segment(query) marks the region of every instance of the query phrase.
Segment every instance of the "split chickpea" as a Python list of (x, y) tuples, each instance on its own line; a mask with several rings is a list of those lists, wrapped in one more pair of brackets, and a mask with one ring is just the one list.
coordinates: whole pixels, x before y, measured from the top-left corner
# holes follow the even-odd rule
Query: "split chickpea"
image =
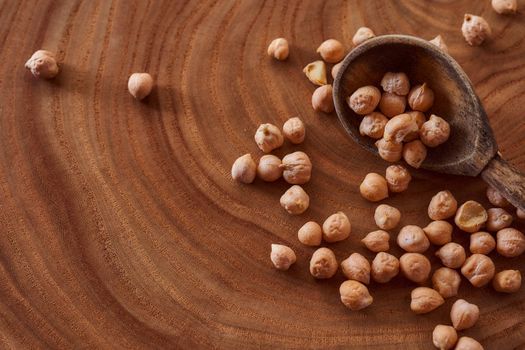
[(377, 230), (369, 233), (364, 237), (361, 241), (369, 250), (376, 253), (388, 251), (390, 247), (389, 244), (390, 236), (388, 232), (381, 230)]
[(513, 219), (512, 215), (508, 213), (505, 209), (501, 208), (491, 208), (487, 210), (487, 214), (486, 229), (493, 232), (509, 227), (512, 223)]
[(487, 39), (492, 35), (491, 29), (488, 23), (484, 18), (470, 14), (465, 14), (463, 23), (461, 29), (462, 33), (467, 43), (471, 46), (479, 46)]
[(471, 200), (462, 204), (458, 209), (455, 216), (454, 220), (457, 227), (464, 231), (469, 233), (473, 233), (479, 231), (483, 226), (486, 222), (488, 218), (487, 212), (480, 203)]
[(397, 237), (397, 242), (399, 246), (403, 249), (408, 252), (415, 253), (422, 253), (426, 251), (429, 247), (430, 243), (428, 239), (423, 230), (419, 227), (415, 225), (407, 225), (402, 228), (399, 233)]
[(404, 167), (400, 165), (392, 165), (388, 167), (387, 166), (385, 180), (386, 178), (388, 189), (392, 192), (397, 193), (402, 192), (406, 190), (412, 178), (408, 170)]
[(476, 233), (471, 234), (470, 239), (470, 252), (474, 254), (482, 254), (487, 255), (496, 248), (496, 242), (494, 238), (490, 233), (481, 231)]
[(310, 272), (313, 277), (317, 279), (327, 279), (332, 277), (336, 272), (338, 267), (337, 262), (335, 255), (331, 249), (323, 247), (318, 249), (314, 252), (310, 261)]
[(323, 237), (326, 242), (337, 242), (348, 238), (351, 232), (351, 224), (347, 216), (342, 212), (338, 212), (333, 214), (326, 219), (322, 225)]
[(332, 95), (333, 89), (331, 84), (327, 84), (319, 87), (313, 92), (311, 101), (312, 107), (316, 112), (331, 113), (334, 111), (334, 104)]
[(430, 222), (426, 227), (422, 228), (431, 244), (439, 245), (443, 245), (447, 243), (451, 242), (453, 229), (452, 225), (446, 221), (440, 220)]
[(411, 302), (410, 306), (411, 310), (417, 314), (421, 314), (428, 313), (434, 310), (440, 306), (444, 303), (444, 299), (438, 292), (433, 289), (426, 287), (419, 287), (412, 290), (411, 295)]
[(336, 63), (342, 60), (344, 56), (345, 52), (344, 47), (340, 41), (333, 39), (329, 39), (325, 41), (317, 48), (316, 52), (320, 54), (324, 61), (330, 63)]
[(372, 262), (371, 267), (371, 275), (374, 281), (378, 283), (387, 283), (393, 278), (398, 275), (400, 266), (399, 260), (394, 256), (390, 254), (383, 252), (379, 252), (375, 257)]
[(495, 273), (495, 267), (493, 262), (488, 256), (480, 254), (474, 254), (467, 258), (461, 269), (461, 273), (467, 278), (474, 287), (481, 287), (489, 283), (492, 279)]
[(442, 246), (435, 254), (441, 261), (444, 266), (454, 269), (459, 268), (463, 265), (466, 259), (466, 254), (464, 248), (459, 244), (451, 242)]
[(450, 317), (453, 325), (456, 330), (462, 330), (470, 328), (475, 325), (479, 318), (479, 309), (477, 305), (470, 303), (463, 299), (458, 299), (452, 306), (450, 313)]
[(381, 98), (381, 94), (378, 88), (374, 86), (370, 85), (359, 88), (351, 95), (347, 98), (347, 102), (350, 108), (356, 113), (360, 115), (366, 115), (371, 113), (375, 110), (379, 103)]
[(458, 336), (456, 331), (453, 327), (445, 325), (437, 325), (433, 331), (432, 337), (433, 343), (435, 347), (441, 350), (448, 350), (452, 349), (458, 340)]
[(257, 145), (263, 153), (268, 153), (277, 148), (281, 147), (284, 142), (284, 138), (282, 134), (280, 129), (276, 126), (272, 124), (267, 123), (260, 125), (255, 134), (254, 139)]
[(433, 220), (444, 220), (453, 216), (454, 216), (457, 210), (457, 202), (451, 192), (447, 190), (439, 192), (433, 196), (429, 204), (428, 211), (428, 216)]
[(370, 201), (375, 202), (382, 200), (388, 197), (388, 187), (385, 178), (380, 175), (376, 173), (368, 173), (360, 185), (360, 192), (362, 197)]
[(457, 295), (459, 287), (461, 282), (461, 278), (459, 274), (456, 270), (446, 267), (441, 267), (435, 271), (432, 277), (432, 284), (434, 289), (444, 298), (449, 298)]
[(501, 292), (508, 293), (512, 293), (516, 292), (520, 289), (521, 285), (521, 274), (519, 270), (505, 270), (498, 273), (494, 276), (493, 282), (493, 286), (496, 291)]
[(270, 257), (272, 262), (276, 269), (281, 270), (288, 270), (291, 265), (296, 262), (296, 255), (292, 249), (284, 245), (276, 244), (271, 244), (271, 252)]
[(311, 63), (304, 67), (303, 71), (307, 77), (313, 84), (317, 85), (322, 86), (327, 84), (326, 69), (326, 65), (324, 61), (319, 60)]
[(380, 228), (384, 230), (390, 230), (396, 227), (401, 219), (401, 212), (397, 208), (384, 204), (380, 204), (376, 209), (374, 214), (374, 218), (376, 225)]
[(424, 255), (417, 253), (405, 253), (400, 257), (399, 261), (400, 265), (400, 269), (404, 276), (411, 281), (418, 283), (423, 283), (428, 279), (431, 269), (431, 265), (429, 260)]
[(383, 137), (385, 126), (388, 122), (388, 118), (382, 114), (378, 112), (372, 112), (364, 117), (361, 122), (359, 128), (360, 134), (364, 136), (368, 136), (374, 139), (379, 139)]
[(267, 50), (267, 55), (272, 56), (276, 59), (281, 61), (286, 59), (289, 55), (289, 45), (288, 41), (284, 38), (276, 38), (270, 43)]
[(277, 156), (268, 154), (261, 157), (257, 166), (257, 176), (264, 181), (271, 182), (275, 181), (281, 177), (283, 171), (281, 167), (281, 161)]
[(305, 138), (306, 134), (306, 129), (304, 124), (301, 119), (297, 117), (294, 117), (289, 119), (284, 123), (283, 127), (283, 131), (284, 137), (294, 144), (299, 144), (303, 142)]
[[(401, 96), (405, 96), (409, 93), (410, 89), (410, 84), (408, 76), (402, 72), (387, 72), (383, 77), (381, 81), (381, 86), (385, 92), (395, 94)], [(405, 110), (403, 109), (401, 113)]]
[(285, 181), (291, 184), (305, 184), (310, 180), (311, 176), (312, 164), (307, 154), (301, 151), (297, 151), (286, 155), (287, 156), (283, 157), (281, 166), (283, 170), (283, 177)]
[(369, 306), (373, 301), (373, 297), (369, 293), (368, 288), (363, 284), (357, 281), (349, 280), (342, 283), (339, 290), (342, 303), (347, 307), (355, 311), (363, 309)]
[(281, 206), (290, 214), (295, 215), (301, 214), (307, 210), (309, 206), (309, 196), (299, 185), (295, 185), (291, 187), (281, 196), (280, 201)]
[(421, 140), (426, 146), (431, 147), (436, 147), (442, 144), (448, 140), (450, 135), (450, 127), (449, 123), (442, 118), (433, 114), (429, 117), (429, 120), (424, 123), (419, 130), (419, 135)]
[(358, 253), (353, 253), (346, 259), (341, 262), (341, 268), (344, 275), (349, 279), (358, 281), (364, 284), (370, 284), (370, 279), (371, 267), (369, 261), (362, 255)]
[(318, 246), (321, 244), (322, 236), (322, 229), (320, 225), (315, 222), (311, 221), (304, 224), (298, 231), (298, 240), (303, 244), (309, 246)]
[(510, 258), (520, 256), (525, 250), (525, 235), (517, 229), (513, 228), (506, 228), (497, 232), (497, 250), (500, 255)]

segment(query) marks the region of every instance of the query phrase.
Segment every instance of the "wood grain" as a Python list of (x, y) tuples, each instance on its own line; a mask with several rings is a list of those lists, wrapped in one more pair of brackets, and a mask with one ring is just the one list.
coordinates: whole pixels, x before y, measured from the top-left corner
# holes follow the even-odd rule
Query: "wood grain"
[[(371, 257), (358, 242), (373, 226), (373, 205), (360, 198), (357, 185), (368, 171), (384, 172), (386, 164), (351, 142), (334, 115), (314, 114), (309, 103), (314, 87), (302, 75), (302, 66), (316, 59), (315, 48), (325, 39), (334, 37), (349, 46), (354, 32), (361, 25), (371, 26), (377, 34), (404, 33), (429, 39), (441, 32), (453, 55), (469, 75), (485, 107), (504, 158), (525, 172), (523, 101), (525, 97), (525, 14), (508, 17), (498, 16), (487, 1), (319, 1), (315, 0), (271, 1), (50, 1), (4, 0), (0, 2), (0, 192), (0, 349), (78, 348), (135, 349), (187, 348), (389, 348), (430, 349), (431, 331), (436, 323), (447, 323), (452, 300), (428, 316), (409, 313), (409, 294), (414, 285), (399, 277), (386, 286), (370, 285), (375, 303), (363, 312), (351, 312), (339, 302), (338, 288), (344, 277), (339, 273), (332, 280), (320, 282), (312, 279), (307, 268), (312, 249), (299, 245), (295, 230), (308, 219), (321, 221), (334, 211), (344, 210), (352, 220), (354, 234), (347, 241), (331, 245), (340, 260), (357, 251)], [(282, 147), (277, 156), (299, 148), (309, 154), (314, 165), (312, 181), (304, 187), (311, 197), (311, 208), (301, 217), (290, 217), (277, 205), (286, 183), (237, 185), (228, 176), (233, 159), (247, 152), (260, 156), (252, 137), (260, 122), (282, 123), (296, 114), (308, 125), (305, 145)], [(481, 319), (474, 328), (461, 333), (477, 338), (489, 349), (525, 348), (525, 288), (513, 295), (500, 295), (490, 288), (474, 289), (463, 279), (460, 296), (481, 306)], [(435, 192), (448, 187), (460, 201), (475, 199), (488, 206), (482, 180), (417, 171), (409, 191), (384, 201), (402, 209), (404, 224), (426, 225), (426, 204)], [(459, 33), (464, 12), (483, 15), (493, 27), (494, 40), (481, 48), (467, 47)], [(35, 80), (23, 67), (27, 58), (40, 47), (56, 52), (63, 70), (52, 82)], [(126, 91), (127, 77), (134, 71), (148, 71), (158, 80), (157, 88), (143, 103), (135, 101)], [(269, 257), (270, 243), (286, 243), (295, 249), (299, 260), (287, 274), (272, 269)], [(279, 35), (291, 41), (291, 54), (287, 62), (277, 62), (265, 56), (266, 44)], [(498, 269), (524, 267), (525, 258), (503, 259), (493, 255)], [(456, 241), (465, 242), (469, 237), (456, 231)]]

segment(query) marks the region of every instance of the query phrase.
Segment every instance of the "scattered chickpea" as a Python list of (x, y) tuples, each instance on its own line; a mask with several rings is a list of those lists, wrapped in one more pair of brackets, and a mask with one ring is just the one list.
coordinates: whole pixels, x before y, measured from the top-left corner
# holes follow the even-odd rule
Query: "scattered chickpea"
[(508, 14), (515, 14), (517, 11), (517, 0), (492, 0), (491, 3), (494, 10), (499, 14), (507, 15)]
[(386, 283), (399, 274), (399, 268), (400, 264), (398, 259), (394, 256), (390, 254), (383, 252), (379, 252), (375, 257), (371, 265), (371, 275), (374, 281), (381, 283)]
[(283, 169), (283, 177), (288, 183), (293, 184), (305, 184), (310, 180), (311, 176), (312, 165), (310, 159), (304, 152), (298, 151), (286, 155), (282, 160), (281, 166)]
[(31, 71), (32, 74), (37, 78), (51, 79), (55, 77), (59, 72), (59, 67), (53, 53), (49, 51), (45, 50), (38, 50), (33, 54), (25, 64), (25, 68)]
[(467, 43), (471, 46), (477, 46), (481, 45), (484, 41), (490, 37), (492, 33), (491, 29), (488, 23), (484, 18), (470, 14), (465, 14), (464, 19), (461, 30), (464, 37)]
[(317, 49), (316, 52), (320, 54), (324, 61), (331, 63), (336, 63), (342, 60), (344, 56), (345, 52), (344, 48), (341, 42), (337, 40), (333, 39), (328, 39), (321, 44)]
[(248, 184), (253, 182), (255, 178), (256, 174), (256, 170), (257, 166), (251, 155), (252, 154), (246, 154), (236, 159), (232, 166), (231, 175), (233, 179), (239, 182)]
[(411, 136), (418, 133), (419, 129), (416, 123), (410, 115), (403, 113), (396, 116), (389, 120), (385, 126), (384, 135), (384, 139), (388, 141), (392, 141), (398, 143), (404, 142), (407, 136)]
[(432, 107), (434, 100), (434, 92), (428, 87), (426, 83), (415, 86), (411, 89), (408, 95), (408, 103), (412, 110), (424, 112), (428, 111)]
[(129, 77), (128, 84), (128, 89), (131, 95), (137, 99), (141, 100), (148, 96), (151, 92), (154, 84), (154, 81), (151, 75), (147, 73), (134, 73)]
[(475, 201), (470, 200), (462, 204), (458, 209), (455, 216), (454, 220), (458, 228), (466, 232), (473, 233), (479, 231), (482, 226), (487, 222), (488, 216), (486, 211), (481, 204)]
[(282, 134), (280, 129), (276, 126), (272, 124), (266, 123), (259, 126), (255, 134), (254, 139), (257, 145), (264, 153), (268, 153), (273, 150), (282, 146), (284, 142), (284, 138)]
[(317, 112), (330, 113), (334, 112), (334, 104), (332, 94), (333, 90), (332, 85), (328, 84), (319, 87), (313, 92), (311, 101), (313, 109)]
[(510, 205), (510, 204), (507, 199), (500, 194), (496, 189), (488, 185), (486, 193), (487, 198), (491, 204), (495, 206), (495, 207), (504, 208)]
[(338, 212), (333, 214), (326, 219), (322, 225), (323, 237), (326, 242), (337, 242), (348, 238), (351, 232), (351, 224), (347, 216), (342, 212)]
[(521, 285), (521, 274), (519, 270), (505, 270), (500, 272), (495, 275), (493, 281), (493, 286), (496, 291), (501, 292), (508, 293), (512, 293), (516, 292), (520, 289)]
[(291, 265), (296, 262), (296, 256), (293, 250), (285, 245), (275, 244), (271, 244), (271, 252), (270, 257), (272, 262), (276, 269), (281, 270), (288, 270)]
[(438, 325), (434, 328), (432, 336), (433, 342), (435, 347), (441, 350), (448, 350), (452, 349), (457, 342), (458, 338), (457, 332), (453, 327), (445, 325)]
[(442, 246), (435, 254), (441, 261), (444, 266), (454, 269), (459, 268), (463, 265), (466, 259), (466, 254), (464, 248), (459, 244), (451, 242)]
[(351, 95), (347, 98), (347, 102), (350, 108), (356, 113), (360, 115), (365, 115), (369, 114), (375, 110), (378, 105), (381, 98), (381, 94), (378, 88), (374, 86), (368, 85), (370, 86), (365, 86), (358, 89)]
[[(407, 114), (417, 123), (419, 130), (426, 121), (426, 118), (424, 113), (419, 111), (407, 111), (406, 114)], [(419, 137), (419, 135), (416, 136)]]
[(496, 248), (496, 242), (493, 236), (487, 232), (482, 231), (475, 233), (471, 234), (470, 239), (470, 252), (474, 254), (482, 254), (487, 255)]
[(477, 305), (468, 302), (463, 299), (457, 299), (452, 306), (450, 313), (451, 320), (453, 325), (456, 330), (462, 330), (470, 328), (475, 325), (475, 324), (479, 318), (479, 309)]
[(257, 173), (258, 177), (264, 181), (271, 182), (275, 181), (281, 177), (283, 171), (281, 167), (281, 161), (277, 156), (268, 154), (261, 157), (257, 166)]
[(341, 67), (342, 63), (343, 62), (339, 62), (332, 67), (331, 72), (332, 77), (335, 81), (335, 79)]
[(406, 190), (412, 178), (408, 170), (404, 167), (400, 165), (392, 165), (386, 168), (386, 172), (386, 176), (385, 176), (387, 183), (389, 191), (396, 193), (402, 192)]
[(404, 144), (403, 148), (403, 152), (402, 154), (404, 159), (406, 163), (415, 168), (418, 169), (426, 158), (427, 154), (427, 150), (424, 144), (419, 140), (415, 140)]
[(397, 208), (384, 204), (380, 204), (376, 209), (374, 214), (374, 218), (376, 225), (380, 228), (384, 230), (389, 230), (395, 228), (398, 224), (401, 218), (401, 212)]
[(441, 49), (444, 52), (448, 54), (449, 53), (448, 48), (441, 35), (437, 35), (436, 37), (429, 41), (431, 43), (435, 45)]
[(516, 212), (516, 216), (520, 219), (524, 220), (525, 218), (525, 210), (520, 209), (522, 208), (517, 208)]
[(355, 280), (365, 284), (369, 284), (370, 280), (370, 276), (371, 268), (369, 261), (362, 255), (358, 253), (353, 253), (346, 259), (341, 262), (341, 268), (343, 273), (347, 278), (351, 280)]
[(432, 281), (433, 287), (437, 292), (445, 298), (456, 296), (461, 282), (461, 277), (457, 271), (447, 267), (441, 267), (435, 271), (432, 277)]
[(386, 116), (390, 118), (403, 113), (405, 111), (407, 100), (405, 96), (400, 96), (396, 94), (392, 93), (384, 92), (381, 97), (379, 104), (379, 108), (382, 113)]
[(284, 137), (294, 144), (301, 144), (304, 140), (306, 135), (306, 131), (305, 126), (301, 119), (297, 117), (293, 117), (288, 119), (283, 126), (283, 131)]
[(410, 306), (411, 310), (417, 314), (421, 314), (428, 313), (434, 310), (440, 306), (444, 303), (444, 299), (438, 292), (433, 289), (426, 287), (419, 287), (412, 290), (411, 295), (411, 302)]
[(355, 46), (357, 46), (369, 39), (375, 37), (375, 34), (370, 28), (366, 27), (360, 27), (356, 32), (354, 36), (353, 37), (352, 41)]
[(497, 232), (497, 250), (500, 255), (510, 258), (520, 256), (525, 250), (525, 235), (517, 229), (513, 228), (506, 228)]
[(280, 201), (281, 206), (290, 214), (295, 215), (301, 214), (307, 210), (309, 206), (309, 196), (299, 185), (295, 185), (291, 187), (281, 196)]
[(442, 118), (433, 114), (429, 118), (421, 127), (419, 131), (419, 135), (422, 141), (426, 146), (431, 147), (436, 147), (442, 144), (448, 140), (450, 135), (450, 127), (449, 123)]
[(388, 121), (388, 118), (382, 114), (378, 112), (373, 112), (365, 116), (362, 120), (360, 124), (359, 130), (361, 135), (365, 136), (365, 135), (375, 139), (379, 139), (383, 137), (384, 129)]
[(289, 45), (287, 40), (283, 38), (275, 38), (269, 45), (267, 51), (268, 56), (272, 56), (276, 59), (282, 61), (282, 60), (286, 60), (289, 55)]
[(403, 145), (394, 141), (387, 140), (384, 138), (379, 139), (381, 140), (376, 141), (375, 146), (377, 147), (379, 156), (384, 160), (390, 162), (396, 162), (400, 160), (402, 156)]
[(422, 228), (431, 244), (439, 245), (443, 245), (447, 243), (451, 242), (453, 229), (452, 225), (446, 221), (440, 220), (430, 222), (426, 227)]
[(459, 339), (456, 345), (455, 350), (484, 350), (483, 346), (478, 342), (472, 338), (465, 336), (464, 336), (460, 338)]
[(494, 264), (490, 258), (485, 255), (479, 254), (474, 254), (467, 258), (461, 269), (461, 273), (467, 278), (474, 287), (481, 287), (489, 283), (492, 279), (495, 273), (495, 268)]
[(486, 226), (487, 230), (495, 232), (508, 227), (512, 224), (513, 219), (512, 215), (508, 213), (505, 209), (499, 208), (491, 208), (487, 210), (487, 219)]
[(433, 196), (429, 204), (428, 211), (428, 216), (433, 220), (444, 220), (453, 216), (454, 216), (457, 210), (457, 202), (451, 192), (447, 190), (439, 192)]
[(423, 230), (419, 227), (415, 225), (407, 225), (402, 228), (399, 233), (397, 237), (397, 242), (399, 246), (403, 249), (408, 252), (415, 253), (422, 253), (426, 251), (429, 247), (430, 243)]
[(327, 84), (326, 69), (326, 65), (324, 61), (319, 60), (311, 63), (304, 67), (303, 71), (307, 77), (313, 84), (321, 86)]
[(373, 301), (373, 297), (369, 293), (368, 288), (363, 284), (357, 281), (349, 280), (342, 283), (339, 290), (342, 303), (347, 307), (355, 311), (363, 309), (369, 306)]
[(411, 281), (418, 283), (423, 283), (428, 279), (431, 269), (431, 265), (429, 260), (424, 255), (417, 253), (406, 253), (401, 256), (399, 260), (400, 264), (400, 269), (404, 276)]
[(338, 267), (337, 262), (335, 255), (331, 249), (323, 247), (318, 249), (314, 252), (310, 261), (310, 272), (314, 278), (319, 279), (327, 279), (332, 277), (336, 272)]
[(388, 197), (388, 187), (385, 178), (380, 175), (376, 173), (368, 173), (360, 185), (360, 192), (362, 197), (370, 201), (375, 202), (382, 200)]
[(315, 222), (311, 221), (304, 224), (298, 231), (298, 240), (303, 244), (309, 246), (318, 246), (321, 244), (322, 236), (322, 230), (320, 225)]
[[(408, 77), (405, 73), (401, 72), (387, 72), (383, 77), (381, 81), (381, 86), (385, 92), (392, 93), (401, 96), (405, 96), (409, 93), (410, 89), (410, 83)], [(403, 109), (401, 113), (405, 110)], [(406, 104), (406, 98), (405, 101)]]
[(361, 241), (369, 250), (376, 253), (388, 251), (390, 247), (389, 244), (390, 236), (388, 232), (381, 230), (377, 230), (369, 233), (364, 237)]

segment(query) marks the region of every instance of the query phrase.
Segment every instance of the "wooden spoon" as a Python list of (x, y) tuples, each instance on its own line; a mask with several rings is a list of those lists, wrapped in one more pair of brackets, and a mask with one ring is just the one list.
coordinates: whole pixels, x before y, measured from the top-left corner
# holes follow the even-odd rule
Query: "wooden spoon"
[(421, 167), (430, 170), (450, 174), (474, 176), (480, 175), (489, 184), (495, 188), (515, 206), (525, 210), (525, 176), (513, 167), (501, 157), (485, 112), (478, 97), (475, 93), (469, 78), (453, 58), (428, 41), (416, 37), (401, 35), (385, 35), (368, 40), (351, 51), (344, 60), (333, 84), (333, 96), (337, 114), (344, 128), (355, 141), (371, 152), (378, 154), (373, 139), (359, 134), (359, 125), (362, 118), (350, 109), (345, 100), (350, 95), (359, 87), (367, 85), (374, 85), (379, 87), (382, 76), (387, 72), (405, 72), (413, 85), (426, 82), (435, 94), (434, 104), (430, 112), (442, 117), (450, 123), (451, 133), (449, 140), (445, 143), (428, 151), (428, 155)]

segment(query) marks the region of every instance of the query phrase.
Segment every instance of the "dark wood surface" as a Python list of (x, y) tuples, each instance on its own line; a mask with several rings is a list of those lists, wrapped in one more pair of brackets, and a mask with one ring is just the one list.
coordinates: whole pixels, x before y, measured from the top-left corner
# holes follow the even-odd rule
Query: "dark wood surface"
[[(387, 165), (350, 140), (335, 115), (315, 114), (309, 103), (314, 87), (304, 76), (301, 68), (318, 57), (314, 50), (325, 38), (339, 38), (349, 49), (355, 29), (366, 24), (378, 34), (399, 33), (431, 38), (442, 33), (451, 53), (468, 74), (484, 106), (503, 157), (521, 171), (525, 171), (523, 102), (525, 97), (525, 3), (519, 0), (522, 13), (511, 17), (498, 16), (487, 1), (303, 1), (46, 1), (0, 1), (0, 312), (0, 349), (78, 348), (137, 349), (182, 348), (318, 348), (431, 349), (431, 332), (436, 323), (449, 323), (448, 313), (454, 297), (429, 315), (415, 315), (409, 311), (410, 291), (416, 286), (399, 277), (387, 285), (370, 285), (374, 303), (363, 312), (351, 312), (339, 302), (338, 287), (344, 279), (340, 272), (330, 281), (315, 281), (308, 272), (308, 261), (313, 251), (296, 240), (296, 230), (309, 219), (320, 221), (340, 209), (352, 220), (353, 232), (349, 240), (331, 245), (340, 261), (356, 250), (371, 258), (358, 241), (373, 228), (373, 205), (360, 198), (357, 186), (368, 171), (383, 173)], [(297, 114), (308, 126), (304, 145), (283, 147), (275, 152), (279, 157), (295, 149), (307, 152), (314, 166), (311, 182), (305, 185), (312, 205), (302, 216), (292, 217), (279, 207), (279, 198), (288, 186), (283, 182), (240, 185), (230, 181), (231, 162), (246, 152), (260, 156), (252, 136), (261, 122), (281, 123)], [(513, 295), (498, 294), (490, 288), (474, 289), (463, 279), (459, 296), (480, 306), (481, 318), (475, 327), (461, 333), (479, 339), (487, 349), (525, 348), (525, 288)], [(433, 194), (445, 188), (452, 191), (460, 203), (472, 198), (489, 207), (484, 195), (485, 185), (480, 179), (413, 171), (414, 180), (408, 191), (383, 201), (401, 209), (403, 224), (427, 225), (426, 206)], [(63, 71), (53, 82), (35, 80), (24, 68), (25, 60), (40, 47), (56, 52)], [(494, 39), (481, 47), (468, 47), (459, 33), (465, 12), (483, 15), (493, 27)], [(143, 103), (134, 100), (126, 90), (128, 76), (135, 71), (147, 71), (157, 79), (157, 87)], [(272, 269), (269, 257), (271, 243), (286, 243), (295, 249), (299, 261), (286, 273)], [(279, 35), (289, 39), (292, 53), (286, 62), (271, 61), (265, 54), (268, 43)], [(525, 256), (506, 260), (492, 253), (497, 269), (524, 267)], [(454, 240), (465, 243), (469, 236), (457, 231)]]

